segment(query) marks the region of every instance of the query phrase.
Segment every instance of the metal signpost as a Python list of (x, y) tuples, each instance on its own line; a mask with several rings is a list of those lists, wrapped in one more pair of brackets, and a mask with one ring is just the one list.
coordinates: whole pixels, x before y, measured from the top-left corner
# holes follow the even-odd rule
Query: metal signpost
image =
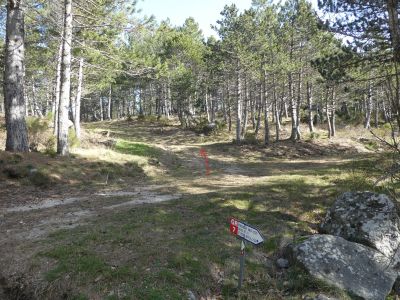
[(245, 255), (245, 240), (255, 245), (259, 245), (265, 241), (259, 231), (255, 228), (249, 225), (234, 218), (230, 218), (230, 232), (241, 240), (241, 246), (240, 267), (240, 271), (239, 278), (238, 289), (241, 289), (242, 284), (243, 280), (244, 269)]

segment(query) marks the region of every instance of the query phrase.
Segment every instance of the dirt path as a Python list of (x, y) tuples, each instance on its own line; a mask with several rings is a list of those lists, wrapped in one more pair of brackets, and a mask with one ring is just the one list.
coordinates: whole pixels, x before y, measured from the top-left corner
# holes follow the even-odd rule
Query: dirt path
[(104, 192), (85, 196), (60, 199), (46, 199), (36, 204), (10, 207), (0, 210), (1, 221), (0, 236), (0, 243), (4, 245), (13, 240), (32, 240), (44, 237), (50, 233), (59, 229), (66, 229), (76, 227), (85, 223), (88, 218), (95, 217), (105, 212), (105, 211), (123, 209), (130, 206), (158, 203), (177, 199), (182, 195), (178, 194), (165, 194), (165, 186), (149, 185), (150, 186), (137, 187), (130, 191), (122, 191)]

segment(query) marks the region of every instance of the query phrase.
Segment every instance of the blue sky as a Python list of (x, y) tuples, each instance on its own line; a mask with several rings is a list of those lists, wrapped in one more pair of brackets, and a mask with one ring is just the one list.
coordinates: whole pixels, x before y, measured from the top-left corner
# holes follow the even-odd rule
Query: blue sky
[[(215, 25), (217, 20), (220, 19), (220, 13), (226, 4), (230, 4), (234, 3), (239, 9), (243, 10), (251, 7), (252, 0), (138, 0), (137, 8), (142, 10), (141, 14), (149, 16), (154, 15), (158, 21), (164, 20), (169, 18), (173, 25), (182, 25), (187, 17), (193, 17), (199, 24), (205, 37), (216, 34), (210, 27), (210, 23)], [(312, 0), (313, 4), (317, 2), (317, 0)]]

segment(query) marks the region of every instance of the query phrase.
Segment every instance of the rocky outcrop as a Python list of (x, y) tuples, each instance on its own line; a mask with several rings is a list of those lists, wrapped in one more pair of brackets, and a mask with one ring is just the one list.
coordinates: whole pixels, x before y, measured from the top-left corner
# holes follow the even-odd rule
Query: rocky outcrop
[(334, 204), (328, 211), (325, 219), (320, 226), (321, 235), (314, 235), (303, 242), (293, 247), (294, 259), (299, 263), (313, 276), (327, 283), (348, 291), (365, 299), (385, 299), (392, 289), (399, 273), (400, 257), (399, 253), (400, 243), (400, 219), (395, 204), (385, 195), (368, 192), (358, 192), (356, 193), (345, 193), (339, 197)]
[(294, 247), (294, 256), (297, 261), (301, 263), (308, 272), (315, 277), (323, 281), (342, 289), (349, 291), (358, 296), (368, 299), (374, 300), (385, 299), (390, 292), (397, 277), (396, 273), (388, 267), (390, 262), (386, 256), (371, 248), (355, 243), (347, 241), (343, 238), (330, 235), (314, 235), (302, 243)]
[(359, 192), (357, 193), (345, 193), (339, 197), (334, 204), (328, 211), (325, 219), (320, 228), (322, 233), (329, 234), (342, 237), (347, 240), (357, 242), (373, 248), (390, 258), (395, 255), (400, 245), (400, 220), (394, 203), (385, 194), (377, 194), (369, 192)]

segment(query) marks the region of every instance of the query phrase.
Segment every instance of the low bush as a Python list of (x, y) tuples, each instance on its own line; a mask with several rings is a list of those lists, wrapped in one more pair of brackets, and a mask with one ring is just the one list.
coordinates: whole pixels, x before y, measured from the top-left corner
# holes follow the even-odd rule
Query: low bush
[(31, 151), (35, 152), (39, 151), (39, 146), (44, 144), (44, 142), (48, 139), (51, 134), (49, 129), (50, 129), (51, 120), (50, 117), (42, 118), (32, 117), (28, 117), (27, 120), (27, 124), (29, 139), (29, 146)]
[(191, 127), (191, 131), (192, 130), (198, 134), (202, 134), (207, 135), (216, 134), (226, 129), (226, 123), (224, 122), (215, 121), (211, 123), (205, 118), (201, 118), (197, 120), (196, 120), (195, 124)]

